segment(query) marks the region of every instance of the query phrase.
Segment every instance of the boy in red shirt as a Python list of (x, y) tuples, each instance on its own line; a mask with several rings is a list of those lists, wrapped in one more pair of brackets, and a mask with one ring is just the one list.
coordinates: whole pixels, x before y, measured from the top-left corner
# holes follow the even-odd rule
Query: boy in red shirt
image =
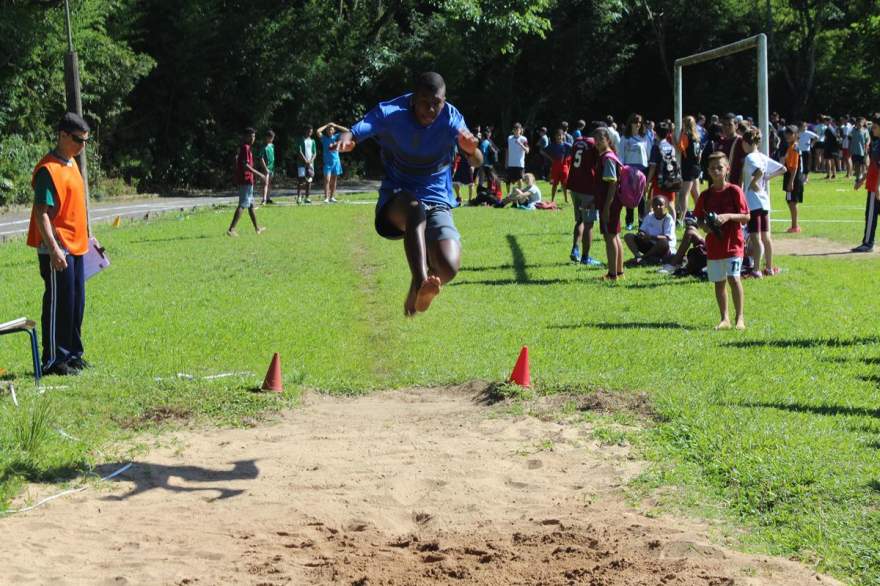
[(744, 239), (741, 225), (749, 220), (749, 210), (746, 198), (741, 188), (726, 181), (729, 165), (727, 157), (722, 153), (714, 153), (709, 158), (708, 169), (711, 181), (710, 187), (700, 194), (694, 212), (699, 221), (699, 225), (706, 231), (707, 269), (709, 280), (715, 284), (715, 293), (721, 316), (721, 320), (715, 330), (731, 329), (725, 281), (730, 285), (736, 314), (736, 329), (745, 330), (743, 310), (744, 302), (744, 295), (740, 277), (744, 252)]

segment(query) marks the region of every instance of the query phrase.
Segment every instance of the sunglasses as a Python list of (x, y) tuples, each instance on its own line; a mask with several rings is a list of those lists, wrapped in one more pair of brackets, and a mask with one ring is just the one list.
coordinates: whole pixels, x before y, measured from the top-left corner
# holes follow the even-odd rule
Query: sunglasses
[(69, 133), (69, 135), (74, 142), (78, 144), (84, 144), (88, 143), (91, 139), (89, 136), (89, 138), (81, 137), (71, 133)]

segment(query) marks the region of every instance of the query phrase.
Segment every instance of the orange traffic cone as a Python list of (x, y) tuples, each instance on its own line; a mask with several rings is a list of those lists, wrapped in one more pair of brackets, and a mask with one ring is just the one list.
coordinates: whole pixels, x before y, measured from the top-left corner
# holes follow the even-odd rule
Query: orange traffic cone
[(263, 390), (278, 392), (283, 392), (283, 387), (280, 360), (280, 355), (276, 352), (273, 356), (265, 378), (261, 388)]
[(511, 375), (509, 381), (526, 388), (531, 387), (530, 374), (530, 370), (528, 350), (528, 346), (523, 346), (520, 353)]

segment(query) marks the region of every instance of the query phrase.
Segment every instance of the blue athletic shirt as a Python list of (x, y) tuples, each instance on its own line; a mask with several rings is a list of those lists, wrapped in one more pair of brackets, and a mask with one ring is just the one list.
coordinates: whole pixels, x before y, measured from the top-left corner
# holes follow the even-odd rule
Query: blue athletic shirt
[(352, 127), (352, 134), (357, 143), (374, 136), (380, 146), (385, 173), (380, 190), (404, 189), (410, 192), (419, 200), (429, 204), (456, 207), (451, 182), (451, 171), (453, 160), (453, 148), (456, 144), (459, 131), (468, 129), (463, 117), (455, 107), (447, 103), (436, 119), (426, 128), (417, 123), (411, 104), (412, 92), (386, 102), (382, 102)]
[(330, 151), (330, 144), (337, 142), (340, 137), (340, 133), (336, 133), (330, 136), (322, 135), (320, 138), (323, 149), (323, 166), (329, 166), (340, 162), (340, 157), (338, 151), (334, 150)]

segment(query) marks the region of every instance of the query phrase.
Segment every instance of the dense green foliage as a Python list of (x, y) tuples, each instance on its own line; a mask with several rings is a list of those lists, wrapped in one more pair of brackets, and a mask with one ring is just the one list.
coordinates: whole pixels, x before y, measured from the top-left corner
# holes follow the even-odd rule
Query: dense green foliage
[[(858, 585), (880, 581), (880, 463), (878, 449), (876, 293), (878, 260), (875, 256), (777, 256), (781, 276), (745, 283), (747, 332), (714, 332), (717, 315), (711, 284), (662, 276), (649, 269), (629, 269), (626, 281), (612, 285), (599, 282), (600, 271), (568, 263), (570, 209), (554, 213), (469, 208), (454, 212), (464, 245), (464, 268), (427, 314), (405, 320), (401, 309), (409, 276), (401, 245), (375, 236), (370, 205), (260, 208), (258, 215), (269, 230), (259, 237), (243, 227), (237, 240), (224, 237), (231, 208), (97, 230), (114, 259), (111, 269), (89, 282), (85, 337), (87, 356), (97, 367), (77, 379), (48, 378), (46, 396), (33, 390), (25, 338), (0, 337), (0, 364), (9, 370), (23, 408), (15, 409), (9, 396), (0, 397), (0, 503), (17, 494), (22, 482), (74, 477), (93, 466), (124, 457), (132, 433), (178, 417), (230, 424), (245, 423), (263, 410), (290, 407), (303, 387), (340, 393), (507, 378), (521, 344), (529, 344), (537, 392), (587, 393), (597, 389), (646, 392), (662, 419), (643, 433), (613, 439), (634, 441), (656, 465), (640, 482), (646, 488), (676, 486), (657, 495), (667, 506), (708, 504), (750, 530), (739, 537), (757, 548), (799, 557)], [(788, 214), (776, 212), (777, 243), (854, 245), (860, 237), (863, 197), (847, 181), (824, 182), (816, 176), (807, 186), (800, 236), (782, 234)], [(32, 252), (19, 242), (2, 246), (0, 316), (39, 315), (42, 286)], [(280, 397), (254, 393), (273, 351), (280, 351), (288, 393)], [(233, 372), (230, 378), (187, 380), (176, 373), (200, 376)], [(605, 257), (598, 239), (593, 254)], [(49, 398), (49, 411), (35, 403)]]
[[(321, 124), (332, 119), (348, 125), (374, 103), (406, 91), (415, 72), (433, 68), (445, 74), (451, 99), (471, 122), (507, 127), (516, 119), (530, 126), (611, 113), (619, 119), (636, 110), (654, 118), (669, 116), (673, 107), (671, 73), (673, 59), (764, 31), (771, 35), (772, 108), (794, 118), (820, 112), (865, 112), (874, 106), (880, 89), (876, 68), (880, 20), (880, 0), (857, 0), (845, 3), (822, 0), (689, 1), (625, 0), (358, 0), (281, 2), (277, 0), (71, 0), (74, 38), (82, 69), (84, 107), (97, 132), (92, 180), (110, 173), (142, 186), (215, 186), (228, 184), (231, 152), (242, 126), (273, 127), (279, 132), (279, 155), (290, 164), (289, 144), (302, 123)], [(12, 0), (0, 4), (0, 204), (25, 200), (32, 162), (51, 142), (51, 127), (63, 107), (63, 59), (66, 48), (62, 3), (56, 1)], [(755, 112), (754, 57), (744, 54), (687, 70), (684, 97), (687, 110)], [(352, 157), (352, 170), (375, 172), (375, 152), (364, 148)], [(31, 145), (23, 154), (22, 140)]]

